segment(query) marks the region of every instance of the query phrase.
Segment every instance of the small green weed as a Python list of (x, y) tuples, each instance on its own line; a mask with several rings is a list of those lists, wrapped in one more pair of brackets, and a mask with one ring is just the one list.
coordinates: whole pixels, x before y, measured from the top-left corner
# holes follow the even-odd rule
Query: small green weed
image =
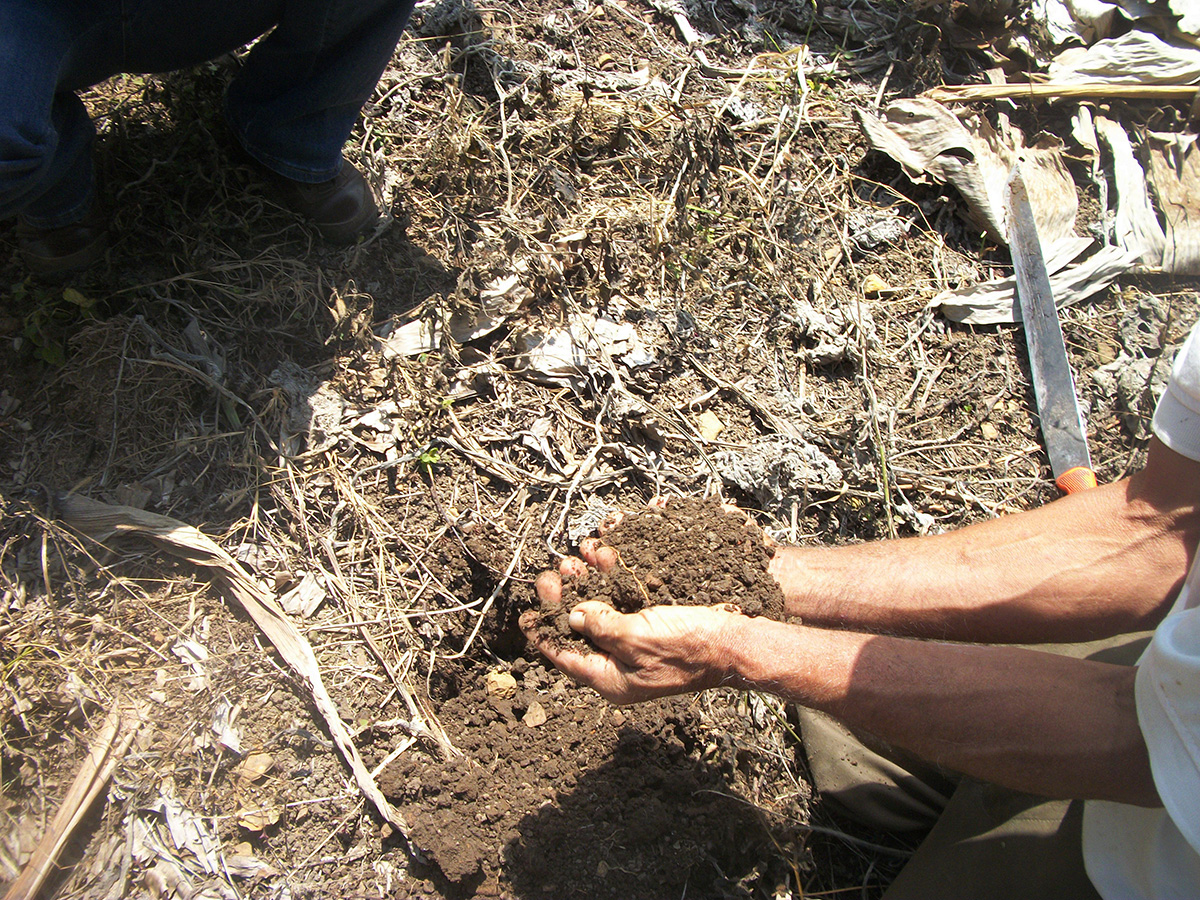
[(33, 357), (53, 366), (62, 366), (66, 361), (66, 341), (79, 321), (95, 318), (95, 300), (70, 287), (60, 290), (38, 285), (27, 279), (12, 286), (11, 291), (13, 305), (27, 309), (21, 334), (32, 348)]

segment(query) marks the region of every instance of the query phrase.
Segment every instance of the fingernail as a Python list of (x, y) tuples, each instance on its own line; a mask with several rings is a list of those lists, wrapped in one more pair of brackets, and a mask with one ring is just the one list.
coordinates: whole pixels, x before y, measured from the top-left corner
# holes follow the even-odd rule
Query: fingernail
[(568, 623), (573, 630), (580, 630), (584, 624), (585, 616), (583, 612), (579, 610), (574, 610), (569, 614)]

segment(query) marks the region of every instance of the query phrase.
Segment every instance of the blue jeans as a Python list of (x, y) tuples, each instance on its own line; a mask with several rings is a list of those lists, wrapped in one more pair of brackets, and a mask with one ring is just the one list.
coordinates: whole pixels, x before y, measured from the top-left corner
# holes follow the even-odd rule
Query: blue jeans
[(95, 130), (77, 92), (121, 72), (154, 73), (189, 67), (223, 55), (270, 31), (252, 50), (226, 94), (226, 115), (235, 136), (247, 153), (277, 174), (314, 184), (334, 178), (342, 164), (342, 148), (361, 110), (390, 59), (415, 0), (91, 0), (0, 0), (0, 220), (17, 214), (34, 227), (54, 228), (76, 222), (88, 212), (95, 198), (91, 148)]

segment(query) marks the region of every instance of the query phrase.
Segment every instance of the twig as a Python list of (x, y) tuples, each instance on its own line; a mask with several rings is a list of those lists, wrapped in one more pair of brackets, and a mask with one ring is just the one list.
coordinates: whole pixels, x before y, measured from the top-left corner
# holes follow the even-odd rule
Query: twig
[(487, 599), (479, 613), (475, 625), (460, 651), (441, 657), (445, 660), (459, 659), (465, 656), (477, 635), (488, 612), (501, 591), (507, 584), (521, 557), (527, 535), (532, 522), (528, 522), (520, 538), (518, 545), (504, 574)]

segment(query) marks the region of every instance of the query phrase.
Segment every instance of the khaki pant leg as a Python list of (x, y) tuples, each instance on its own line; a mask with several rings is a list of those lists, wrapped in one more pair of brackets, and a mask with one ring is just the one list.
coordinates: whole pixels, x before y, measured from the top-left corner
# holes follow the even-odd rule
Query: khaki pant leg
[(873, 745), (868, 735), (861, 739), (835, 719), (820, 712), (798, 706), (796, 711), (802, 740), (814, 781), (824, 807), (877, 830), (901, 834), (926, 833), (933, 827), (955, 790), (958, 779), (924, 763), (915, 757), (893, 748)]
[[(1098, 896), (1084, 872), (1081, 844), (1082, 802), (1053, 801), (965, 778), (955, 784), (956, 778), (905, 753), (860, 738), (830, 717), (800, 708), (801, 734), (816, 786), (824, 802), (875, 828), (906, 833), (934, 826), (885, 895), (885, 900), (1012, 900), (1093, 900)], [(1038, 645), (1031, 649), (1123, 665), (1135, 665), (1148, 640), (1148, 635), (1126, 635), (1099, 642), (1065, 645)]]
[(1100, 900), (1084, 869), (1081, 844), (1083, 802), (1047, 800), (964, 778), (950, 800), (938, 822), (886, 892), (883, 900)]

